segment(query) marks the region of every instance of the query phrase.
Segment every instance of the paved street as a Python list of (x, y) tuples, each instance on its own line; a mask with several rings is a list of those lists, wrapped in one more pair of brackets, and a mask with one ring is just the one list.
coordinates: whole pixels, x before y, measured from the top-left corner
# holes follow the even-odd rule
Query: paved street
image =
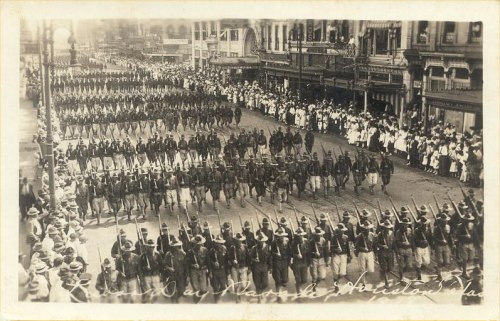
[[(413, 302), (426, 303), (438, 302), (443, 303), (458, 303), (460, 299), (460, 279), (448, 275), (450, 280), (445, 282), (445, 290), (436, 291), (442, 286), (436, 281), (418, 285), (412, 283), (407, 289), (402, 285), (396, 284), (390, 288), (392, 295), (375, 295), (370, 292), (362, 292), (357, 288), (345, 287), (343, 292), (353, 292), (335, 297), (325, 290), (319, 292), (319, 297), (303, 299), (303, 302), (374, 302), (388, 300), (392, 302), (405, 303)], [(396, 169), (389, 188), (390, 195), (398, 208), (406, 204), (411, 205), (410, 195), (414, 196), (417, 204), (432, 203), (434, 208), (433, 193), (440, 201), (444, 203), (447, 191), (455, 201), (462, 196), (456, 179), (440, 177), (407, 167), (404, 161), (393, 157)], [(317, 213), (330, 212), (335, 225), (337, 217), (333, 203), (336, 200), (341, 214), (345, 208), (352, 213), (354, 209), (352, 201), (356, 201), (360, 209), (365, 208), (372, 210), (377, 207), (377, 198), (381, 202), (383, 210), (391, 205), (388, 199), (378, 187), (374, 196), (369, 194), (366, 186), (359, 197), (353, 191), (351, 178), (341, 196), (321, 197), (315, 202), (310, 194), (300, 203), (294, 194), (290, 199), (289, 204), (284, 206), (284, 215), (294, 220), (294, 214), (291, 206), (295, 206), (300, 215), (306, 215), (314, 221), (311, 206), (312, 201)], [(101, 226), (96, 226), (95, 220), (90, 220), (85, 227), (89, 240), (87, 244), (90, 260), (88, 269), (95, 278), (99, 272), (98, 246), (104, 258), (109, 255), (112, 244), (116, 238), (114, 219), (106, 215)], [(221, 203), (220, 210), (221, 220), (234, 223), (235, 230), (239, 230), (239, 213), (243, 220), (253, 219), (256, 225), (256, 217), (262, 220), (264, 212), (274, 218), (273, 206), (266, 200), (261, 208), (254, 199), (249, 199), (246, 208), (242, 208), (235, 202), (229, 210)], [(34, 133), (34, 120), (35, 110), (30, 108), (30, 102), (21, 101), (22, 132), (21, 157), (25, 161), (20, 165), (26, 175), (34, 175), (33, 146), (29, 132)], [(228, 139), (231, 130), (237, 132), (241, 129), (252, 130), (254, 126), (265, 131), (283, 125), (257, 112), (244, 110), (241, 124), (239, 128), (216, 129)], [(317, 134), (314, 150), (322, 156), (321, 143), (327, 150), (335, 148), (338, 154), (340, 145), (344, 151), (349, 150), (353, 156), (354, 150), (342, 139), (325, 135)], [(156, 239), (158, 235), (158, 218), (148, 212), (147, 220), (138, 219), (139, 226), (148, 228), (151, 238)], [(217, 214), (211, 210), (210, 193), (207, 193), (207, 203), (204, 211), (199, 215), (202, 221), (208, 220), (214, 232), (218, 224)], [(134, 223), (121, 216), (119, 222), (119, 227), (125, 230), (129, 238), (135, 241), (136, 232)], [(348, 267), (348, 278), (354, 284), (360, 275), (358, 261), (354, 258)], [(168, 215), (162, 206), (161, 221), (166, 222), (176, 235), (177, 217)], [(329, 268), (326, 283), (319, 287), (330, 289), (333, 282), (331, 270)], [(290, 269), (288, 290), (291, 295), (294, 291), (293, 274)], [(234, 294), (225, 294), (221, 302), (234, 302)], [(376, 283), (381, 280), (377, 272), (367, 278)], [(406, 293), (419, 288), (419, 294), (415, 295), (400, 294), (404, 289)], [(176, 206), (176, 211), (180, 216), (180, 220), (185, 222), (186, 216)], [(425, 276), (435, 279), (435, 271), (424, 271)], [(211, 303), (213, 299), (210, 294), (200, 302)], [(190, 214), (194, 214), (196, 209), (194, 204), (189, 207)], [(271, 274), (269, 278), (270, 289), (274, 289)], [(270, 303), (276, 300), (275, 296), (269, 296)], [(190, 298), (184, 298), (184, 302), (192, 302)], [(20, 238), (22, 244), (25, 238), (22, 234)], [(448, 290), (449, 286), (459, 291)], [(256, 297), (248, 300), (256, 302)], [(396, 278), (392, 275), (393, 281), (397, 283)], [(351, 223), (357, 221), (353, 216)], [(23, 224), (20, 231), (23, 235)], [(170, 302), (162, 298), (160, 301)]]

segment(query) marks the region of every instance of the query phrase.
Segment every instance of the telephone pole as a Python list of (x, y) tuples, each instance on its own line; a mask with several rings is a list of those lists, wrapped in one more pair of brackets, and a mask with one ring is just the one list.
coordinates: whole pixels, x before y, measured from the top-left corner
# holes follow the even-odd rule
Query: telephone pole
[[(55, 187), (55, 182), (53, 145), (52, 126), (52, 117), (50, 80), (51, 65), (53, 69), (53, 61), (49, 62), (49, 50), (48, 46), (50, 42), (52, 47), (51, 50), (53, 53), (53, 33), (52, 22), (48, 28), (45, 19), (43, 22), (43, 50), (44, 82), (44, 100), (46, 119), (46, 131), (45, 154), (44, 156), (48, 163), (49, 188), (50, 204), (50, 210), (56, 210)], [(50, 39), (47, 39), (47, 29), (49, 29)]]

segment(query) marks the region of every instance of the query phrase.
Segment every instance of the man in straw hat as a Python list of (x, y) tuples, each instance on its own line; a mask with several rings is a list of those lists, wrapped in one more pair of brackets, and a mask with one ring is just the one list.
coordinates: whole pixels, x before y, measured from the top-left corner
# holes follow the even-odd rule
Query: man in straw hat
[(291, 258), (290, 246), (288, 237), (288, 233), (281, 227), (279, 227), (274, 234), (275, 238), (271, 244), (272, 264), (272, 275), (275, 282), (276, 290), (278, 293), (278, 303), (282, 302), (281, 294), (281, 290), (287, 286), (288, 280), (288, 273), (289, 265)]
[(430, 221), (425, 216), (421, 216), (417, 219), (416, 226), (414, 231), (415, 251), (415, 259), (417, 275), (417, 278), (420, 282), (422, 279), (421, 271), (422, 267), (430, 266), (430, 255), (431, 250), (430, 246), (432, 241), (432, 232), (429, 225)]
[(395, 233), (395, 238), (396, 256), (398, 264), (399, 270), (399, 277), (401, 282), (403, 282), (404, 272), (412, 268), (414, 255), (413, 251), (415, 247), (414, 237), (414, 233), (411, 227), (412, 223), (410, 217), (403, 217), (399, 220), (401, 221), (400, 226)]
[[(230, 268), (231, 278), (233, 282), (233, 289), (236, 294), (236, 303), (241, 302), (241, 292), (247, 287), (248, 283), (249, 265), (250, 259), (248, 246), (245, 244), (246, 238), (243, 234), (238, 232), (235, 235), (233, 239), (233, 243), (228, 249), (228, 261)], [(254, 234), (250, 232), (252, 235)]]
[(460, 260), (462, 271), (462, 277), (468, 279), (467, 268), (468, 263), (470, 263), (476, 258), (476, 254), (475, 250), (479, 245), (480, 243), (477, 231), (475, 227), (475, 218), (467, 208), (461, 218), (461, 221), (458, 225), (456, 231), (457, 247)]
[(194, 303), (198, 303), (207, 291), (207, 260), (208, 250), (203, 245), (206, 241), (204, 237), (200, 235), (197, 235), (191, 240), (192, 246), (187, 255), (187, 262), (189, 269), (190, 281), (194, 292), (196, 292), (193, 297)]
[(454, 240), (451, 233), (451, 228), (449, 224), (450, 218), (445, 212), (438, 214), (434, 226), (432, 241), (434, 245), (434, 251), (436, 263), (436, 270), (439, 282), (442, 280), (442, 268), (445, 268), (449, 266), (451, 257), (451, 248), (454, 247)]

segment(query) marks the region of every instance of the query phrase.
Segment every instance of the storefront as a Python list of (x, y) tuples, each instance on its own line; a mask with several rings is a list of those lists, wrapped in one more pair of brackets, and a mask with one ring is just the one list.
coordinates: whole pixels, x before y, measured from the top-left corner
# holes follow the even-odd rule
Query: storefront
[(458, 133), (462, 133), (474, 129), (482, 129), (482, 90), (442, 90), (444, 91), (427, 92), (423, 95), (426, 99), (425, 110), (426, 116), (426, 124), (431, 125), (429, 120), (441, 121), (445, 124), (450, 123), (454, 125)]
[(237, 81), (242, 81), (246, 80), (250, 81), (257, 79), (260, 63), (258, 57), (220, 57), (212, 59), (208, 59), (208, 65), (218, 70), (223, 70), (223, 78), (228, 77)]

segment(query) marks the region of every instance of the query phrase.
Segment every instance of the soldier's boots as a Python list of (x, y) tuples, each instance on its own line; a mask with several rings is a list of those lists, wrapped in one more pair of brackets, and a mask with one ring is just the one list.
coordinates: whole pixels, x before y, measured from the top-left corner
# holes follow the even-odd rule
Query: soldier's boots
[(416, 268), (417, 276), (417, 280), (421, 281), (422, 280), (421, 269), (422, 268)]
[(358, 186), (356, 185), (354, 186), (354, 190), (356, 194), (357, 195), (361, 195), (359, 193)]

